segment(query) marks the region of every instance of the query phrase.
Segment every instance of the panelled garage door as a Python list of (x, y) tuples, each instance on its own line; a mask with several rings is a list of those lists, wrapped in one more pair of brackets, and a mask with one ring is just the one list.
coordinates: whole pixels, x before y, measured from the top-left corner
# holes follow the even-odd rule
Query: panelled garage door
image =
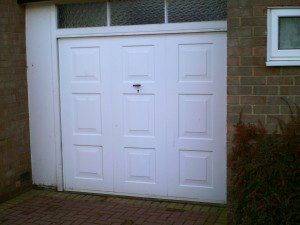
[(226, 33), (221, 33), (159, 35), (118, 37), (72, 38), (59, 40), (59, 58), (61, 93), (61, 113), (63, 156), (64, 186), (66, 190), (106, 193), (179, 199), (186, 199), (198, 201), (225, 202), (226, 167)]

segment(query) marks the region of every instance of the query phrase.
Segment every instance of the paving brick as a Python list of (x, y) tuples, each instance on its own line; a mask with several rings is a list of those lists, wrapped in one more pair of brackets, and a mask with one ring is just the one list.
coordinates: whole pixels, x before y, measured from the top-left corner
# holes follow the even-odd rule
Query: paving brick
[[(129, 224), (167, 224), (204, 224), (208, 222), (214, 225), (218, 218), (224, 217), (224, 207), (216, 205), (205, 205), (198, 203), (186, 203), (167, 201), (149, 200), (114, 197), (109, 197), (111, 201), (102, 201), (107, 197), (82, 194), (71, 194), (62, 192), (48, 191), (32, 191), (10, 201), (9, 208), (0, 212), (0, 223), (2, 224), (1, 218), (5, 218), (7, 224), (84, 224), (101, 224), (105, 225), (112, 224), (124, 225)], [(219, 219), (218, 224), (226, 225), (225, 219)], [(76, 196), (76, 198), (70, 198), (70, 195)], [(146, 203), (137, 205), (136, 202)], [(87, 196), (90, 196), (87, 201)]]

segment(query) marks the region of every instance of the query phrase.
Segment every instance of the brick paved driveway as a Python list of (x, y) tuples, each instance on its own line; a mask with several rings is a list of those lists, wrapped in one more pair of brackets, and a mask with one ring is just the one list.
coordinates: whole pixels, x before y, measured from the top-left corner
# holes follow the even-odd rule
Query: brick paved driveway
[(83, 224), (87, 225), (91, 224), (100, 224), (107, 225), (111, 224), (118, 225), (128, 225), (135, 224), (148, 225), (163, 224), (186, 225), (199, 224), (209, 225), (213, 224), (218, 225), (222, 225), (226, 224), (226, 211), (225, 207), (213, 205), (201, 204), (187, 204), (169, 201), (165, 201), (119, 197), (69, 193), (65, 193), (46, 190), (32, 190), (10, 201), (0, 204), (0, 224), (19, 224), (23, 225), (32, 224), (39, 224), (43, 225), (52, 224)]

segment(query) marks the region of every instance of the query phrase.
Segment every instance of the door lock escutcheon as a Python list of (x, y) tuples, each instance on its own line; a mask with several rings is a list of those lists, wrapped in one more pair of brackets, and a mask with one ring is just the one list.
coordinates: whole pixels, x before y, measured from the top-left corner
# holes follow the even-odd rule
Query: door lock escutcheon
[(133, 87), (138, 88), (139, 88), (143, 85), (139, 84), (133, 84)]

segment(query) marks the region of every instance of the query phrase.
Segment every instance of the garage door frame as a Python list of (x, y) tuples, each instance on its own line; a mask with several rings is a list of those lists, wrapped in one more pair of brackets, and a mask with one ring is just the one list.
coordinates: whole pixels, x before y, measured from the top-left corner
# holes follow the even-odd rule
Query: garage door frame
[[(49, 23), (50, 27), (50, 37), (49, 41), (51, 48), (52, 81), (53, 105), (53, 124), (55, 148), (56, 168), (56, 184), (59, 191), (64, 190), (63, 180), (62, 157), (61, 123), (60, 120), (60, 90), (58, 66), (58, 39), (65, 38), (78, 37), (76, 38), (85, 37), (119, 36), (154, 34), (166, 34), (189, 33), (196, 33), (219, 32), (226, 33), (227, 29), (227, 25), (226, 21), (197, 22), (187, 23), (168, 24), (150, 25), (127, 26), (119, 27), (86, 28), (66, 29), (57, 29), (57, 21), (56, 8), (54, 4), (44, 3), (37, 6), (38, 7), (48, 7), (50, 14), (50, 19)], [(39, 27), (31, 29), (37, 29), (36, 34), (38, 31)]]

